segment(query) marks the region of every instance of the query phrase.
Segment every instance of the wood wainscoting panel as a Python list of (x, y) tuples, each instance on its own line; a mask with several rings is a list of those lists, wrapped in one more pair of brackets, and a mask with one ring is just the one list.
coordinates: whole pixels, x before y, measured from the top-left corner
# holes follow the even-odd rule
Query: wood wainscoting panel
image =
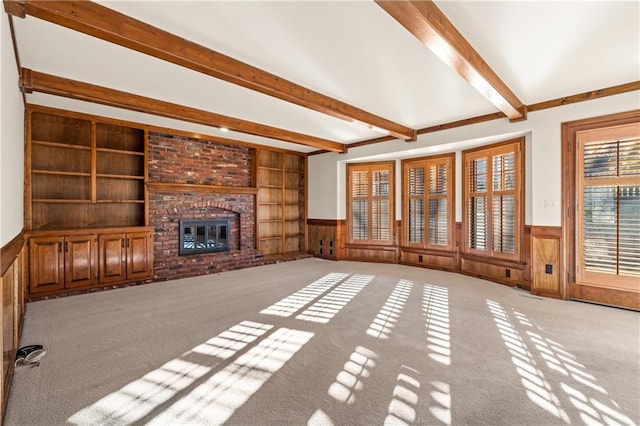
[(0, 305), (2, 309), (0, 316), (0, 324), (2, 328), (2, 337), (0, 341), (0, 353), (2, 353), (2, 369), (0, 369), (0, 401), (1, 405), (0, 416), (0, 422), (2, 424), (13, 373), (16, 353), (20, 342), (20, 336), (22, 328), (22, 321), (25, 309), (25, 296), (27, 276), (25, 269), (27, 254), (27, 249), (24, 243), (23, 232), (20, 236), (17, 255), (14, 256), (14, 240), (2, 248), (2, 254), (12, 252), (12, 260), (0, 275)]
[(398, 248), (393, 246), (377, 246), (371, 245), (367, 246), (347, 245), (344, 249), (344, 260), (348, 260), (368, 262), (393, 263), (398, 263)]
[(457, 263), (456, 253), (447, 251), (439, 252), (431, 250), (413, 250), (404, 248), (400, 248), (400, 258), (399, 263), (409, 265), (449, 271), (456, 271)]
[(339, 259), (339, 221), (328, 219), (307, 219), (308, 239), (308, 252), (317, 257), (335, 260)]
[(561, 248), (562, 227), (539, 227), (533, 226), (531, 230), (531, 293), (537, 295), (558, 298), (567, 298), (562, 288), (560, 276), (562, 276), (563, 270), (560, 258)]
[(586, 285), (582, 285), (571, 283), (570, 285), (569, 298), (577, 300), (625, 308), (640, 311), (640, 293), (628, 291)]
[(524, 269), (525, 263), (521, 262), (511, 261), (493, 258), (462, 254), (461, 257), (461, 273), (493, 281), (502, 284), (518, 287), (522, 287), (523, 283)]

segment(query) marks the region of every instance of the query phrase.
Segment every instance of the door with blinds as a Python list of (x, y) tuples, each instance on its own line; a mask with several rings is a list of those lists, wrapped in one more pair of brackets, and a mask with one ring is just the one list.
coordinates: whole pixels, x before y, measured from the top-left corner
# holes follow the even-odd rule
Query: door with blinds
[(640, 122), (611, 127), (581, 131), (576, 134), (576, 246), (575, 252), (576, 276), (576, 284), (627, 291), (640, 292)]

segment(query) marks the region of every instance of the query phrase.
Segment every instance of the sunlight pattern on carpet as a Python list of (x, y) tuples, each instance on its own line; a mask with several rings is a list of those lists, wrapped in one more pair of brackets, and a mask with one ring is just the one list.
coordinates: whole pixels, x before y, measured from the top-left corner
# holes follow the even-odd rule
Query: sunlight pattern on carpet
[(416, 411), (419, 401), (420, 380), (416, 377), (420, 375), (418, 371), (403, 365), (402, 372), (397, 377), (396, 384), (393, 390), (392, 399), (388, 408), (388, 414), (384, 421), (384, 426), (407, 425), (412, 425), (416, 421), (417, 415)]
[(367, 334), (375, 338), (386, 339), (388, 338), (398, 319), (411, 292), (413, 283), (406, 280), (400, 280), (380, 311), (367, 330)]
[(504, 308), (498, 303), (487, 299), (487, 304), (497, 327), (505, 345), (512, 356), (512, 361), (524, 387), (527, 395), (530, 400), (543, 409), (566, 423), (570, 423), (570, 419), (565, 411), (562, 407), (560, 401), (553, 391), (550, 384), (545, 378), (543, 372), (538, 368), (532, 355), (523, 339), (512, 323), (508, 314)]
[(344, 364), (343, 369), (337, 376), (335, 381), (330, 387), (328, 392), (330, 396), (343, 403), (352, 404), (355, 402), (355, 393), (363, 389), (363, 381), (370, 376), (371, 369), (375, 367), (378, 354), (362, 346), (358, 346), (351, 355), (349, 360)]
[(423, 292), (423, 312), (426, 322), (428, 347), (430, 351), (429, 356), (436, 361), (447, 366), (451, 364), (451, 342), (449, 320), (449, 312), (448, 289), (444, 287), (429, 285), (425, 285)]
[[(537, 332), (528, 330), (526, 334), (536, 348), (548, 367), (554, 372), (561, 375), (567, 382), (571, 377), (576, 383), (570, 385), (561, 381), (561, 387), (575, 408), (579, 411), (581, 420), (587, 425), (620, 425), (631, 426), (636, 424), (631, 419), (620, 412), (618, 404), (610, 398), (609, 401), (615, 408), (603, 403), (598, 399), (587, 395), (595, 393), (599, 398), (606, 398), (607, 391), (597, 383), (596, 377), (588, 373), (585, 365), (577, 361), (577, 357), (566, 351), (563, 345), (551, 339), (542, 336), (543, 330), (536, 326), (523, 313), (515, 312), (515, 316), (522, 325), (536, 330)], [(577, 388), (582, 388), (582, 392)]]
[(350, 274), (344, 273), (330, 273), (315, 281), (303, 288), (288, 296), (265, 309), (259, 312), (262, 314), (274, 315), (284, 317), (289, 317), (347, 277)]
[(147, 424), (154, 425), (199, 424), (220, 425), (227, 421), (252, 395), (309, 341), (313, 337), (314, 333), (284, 328), (280, 328), (222, 370), (212, 376), (153, 419)]
[(357, 274), (352, 276), (348, 279), (312, 305), (296, 317), (296, 319), (320, 323), (327, 323), (369, 283), (376, 277), (372, 275), (365, 275)]
[[(211, 371), (214, 366), (238, 352), (267, 332), (274, 326), (248, 321), (243, 321), (216, 336), (205, 343), (184, 354), (179, 358), (170, 361), (140, 378), (128, 384), (117, 391), (106, 396), (95, 403), (79, 411), (67, 420), (72, 424), (130, 424), (141, 419), (204, 376)], [(194, 352), (209, 355), (215, 359), (205, 365), (188, 361), (189, 356)]]

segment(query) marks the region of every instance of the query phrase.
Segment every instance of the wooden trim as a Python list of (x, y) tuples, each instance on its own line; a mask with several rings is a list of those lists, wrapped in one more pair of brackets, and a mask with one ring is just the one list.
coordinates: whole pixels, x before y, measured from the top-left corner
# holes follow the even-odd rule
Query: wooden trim
[(217, 136), (187, 131), (141, 123), (95, 115), (66, 110), (35, 104), (27, 104), (27, 113), (35, 112), (41, 112), (96, 121), (102, 123), (106, 123), (145, 130), (149, 133), (167, 134), (170, 135), (216, 142), (236, 146), (243, 146), (255, 149), (261, 149), (289, 153), (304, 156), (309, 154), (297, 151), (278, 148)]
[[(524, 136), (496, 143), (482, 146), (462, 151), (462, 196), (463, 230), (461, 251), (470, 254), (475, 254), (481, 257), (486, 256), (492, 256), (513, 261), (521, 260), (524, 252), (525, 216), (525, 141)], [(503, 194), (505, 190), (495, 191), (492, 186), (493, 167), (491, 159), (494, 154), (500, 154), (511, 152), (510, 145), (514, 146), (513, 150), (516, 154), (515, 179), (515, 189), (507, 192), (513, 192), (517, 214), (515, 218), (515, 253), (509, 254), (502, 252), (494, 252), (491, 246), (493, 242), (491, 232), (493, 224), (492, 197), (496, 192)], [(485, 218), (487, 230), (486, 250), (478, 250), (468, 247), (470, 222), (463, 218), (468, 218), (470, 193), (468, 170), (468, 165), (470, 161), (484, 156), (487, 160), (486, 171), (486, 187), (485, 194), (487, 209), (487, 214)]]
[(313, 136), (273, 127), (215, 113), (109, 88), (30, 70), (23, 67), (19, 87), (28, 93), (38, 92), (115, 107), (208, 126), (220, 126), (239, 132), (337, 152), (345, 152), (344, 144)]
[[(456, 160), (456, 152), (452, 152), (401, 160), (401, 215), (402, 219), (399, 224), (398, 241), (399, 246), (407, 248), (442, 250), (453, 250), (455, 246), (455, 204), (456, 196), (455, 192)], [(409, 228), (409, 199), (417, 199), (425, 200), (425, 215), (429, 211), (429, 200), (443, 198), (447, 201), (447, 246), (429, 244), (429, 227), (428, 218), (425, 218), (424, 242), (411, 244), (408, 240)], [(436, 165), (447, 165), (447, 180), (445, 197), (429, 194), (430, 174), (429, 167)], [(424, 167), (424, 194), (420, 196), (410, 196), (408, 185), (408, 170), (413, 167)]]
[(583, 301), (611, 306), (620, 307), (640, 311), (640, 295), (635, 292), (584, 285), (572, 283), (570, 287), (569, 299), (574, 300)]
[(37, 237), (57, 236), (73, 236), (77, 235), (100, 234), (120, 233), (139, 232), (152, 232), (155, 230), (150, 226), (130, 226), (128, 227), (108, 227), (75, 229), (65, 229), (29, 231), (25, 232), (25, 239)]
[[(531, 294), (562, 299), (567, 299), (567, 294), (566, 289), (562, 282), (562, 278), (564, 275), (564, 265), (562, 259), (562, 227), (558, 226), (527, 226), (528, 233), (528, 237), (525, 241), (528, 245), (528, 252), (525, 259), (528, 259), (528, 272)], [(537, 241), (540, 240), (556, 240), (557, 244), (557, 257), (545, 250), (539, 251)], [(552, 272), (550, 278), (540, 267), (541, 263), (550, 264), (556, 269), (555, 273)], [(557, 276), (556, 284), (558, 289), (554, 290), (549, 288), (550, 282), (556, 281)], [(537, 288), (537, 283), (545, 284), (547, 288)], [(539, 281), (540, 275), (545, 277)], [(539, 262), (544, 259), (546, 262)]]
[(432, 1), (386, 1), (376, 0), (376, 3), (430, 49), (438, 57), (467, 81), (478, 91), (508, 117), (512, 120), (526, 118), (524, 105), (511, 90), (498, 76), (448, 19)]
[(596, 90), (590, 91), (555, 99), (545, 101), (534, 104), (528, 106), (528, 111), (531, 112), (567, 105), (620, 94), (628, 92), (640, 90), (640, 81), (633, 81), (633, 82)]
[[(604, 290), (591, 287), (586, 291), (576, 290), (580, 285), (576, 283), (576, 231), (577, 221), (575, 213), (577, 192), (576, 180), (576, 154), (577, 133), (581, 131), (640, 122), (640, 109), (620, 113), (583, 119), (570, 122), (562, 123), (562, 232), (561, 261), (565, 268), (561, 280), (561, 284), (568, 297), (583, 299), (587, 297), (596, 297), (589, 300), (610, 304), (617, 300), (621, 300), (618, 294), (619, 290), (609, 289)], [(618, 295), (610, 300), (605, 295)], [(575, 292), (579, 292), (580, 297), (575, 296)]]
[[(27, 14), (71, 29), (151, 56), (291, 103), (347, 121), (364, 123), (372, 128), (381, 129), (399, 138), (415, 140), (415, 130), (296, 84), (280, 77), (138, 20), (93, 2), (79, 2), (57, 1), (35, 2), (20, 0), (4, 0), (6, 13), (20, 15)], [(13, 6), (15, 2), (22, 7)]]
[(333, 226), (337, 227), (339, 223), (339, 220), (335, 219), (313, 219), (309, 218), (306, 222), (308, 226)]
[(0, 276), (3, 276), (20, 253), (25, 243), (25, 233), (24, 228), (10, 241), (2, 247), (0, 249), (1, 254), (0, 259)]
[[(640, 81), (633, 82), (568, 96), (551, 100), (541, 102), (527, 106), (528, 113), (535, 112), (547, 109), (596, 99), (625, 93), (640, 90)], [(505, 118), (505, 114), (501, 112), (497, 112), (442, 124), (423, 128), (416, 131), (418, 135), (436, 132), (498, 119)], [(363, 146), (395, 140), (394, 138), (387, 136), (362, 141), (345, 145), (347, 150)], [(331, 151), (323, 150), (319, 150), (308, 153), (308, 156), (326, 153)]]
[(238, 187), (213, 185), (197, 184), (175, 183), (153, 182), (147, 182), (146, 185), (149, 191), (156, 192), (190, 193), (213, 193), (236, 194), (258, 194), (258, 188), (254, 187)]
[[(346, 168), (346, 182), (347, 204), (346, 209), (347, 217), (346, 221), (347, 227), (347, 237), (345, 241), (348, 244), (386, 246), (395, 244), (396, 225), (395, 214), (395, 181), (396, 163), (394, 159), (391, 161), (386, 161), (359, 163), (347, 163)], [(353, 199), (352, 188), (352, 181), (353, 171), (366, 171), (367, 175), (367, 192), (366, 199), (367, 201), (368, 229), (369, 240), (353, 240), (352, 236), (353, 224), (351, 220)], [(379, 199), (386, 198), (389, 204), (389, 240), (373, 240), (371, 237), (372, 223), (372, 206), (374, 198)], [(389, 191), (387, 196), (374, 196), (372, 189), (372, 171), (377, 170), (389, 171)], [(358, 199), (365, 200), (364, 195)]]
[[(13, 21), (13, 17), (10, 13), (8, 16), (8, 20), (13, 50), (17, 68), (18, 75), (22, 70), (19, 52), (16, 40), (15, 30)], [(27, 104), (26, 95), (23, 91), (21, 94), (24, 106), (26, 107)]]
[(479, 262), (484, 262), (489, 264), (507, 267), (515, 269), (523, 270), (528, 262), (524, 261), (498, 258), (494, 257), (474, 254), (468, 253), (461, 253), (460, 256), (463, 259)]

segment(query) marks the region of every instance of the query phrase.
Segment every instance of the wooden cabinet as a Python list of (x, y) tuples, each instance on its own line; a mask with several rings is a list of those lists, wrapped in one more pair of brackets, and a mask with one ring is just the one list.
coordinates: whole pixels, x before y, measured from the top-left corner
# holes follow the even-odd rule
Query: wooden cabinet
[(95, 234), (88, 235), (54, 236), (35, 237), (30, 239), (30, 284), (29, 289), (31, 293), (39, 293), (93, 286), (96, 282), (96, 263), (97, 255)]
[(29, 261), (29, 294), (34, 295), (56, 294), (103, 285), (150, 279), (153, 274), (152, 232), (148, 226), (146, 179), (148, 175), (146, 131), (140, 126), (100, 117), (30, 105), (27, 110), (27, 139), (25, 161), (25, 226), (30, 232)]
[(305, 250), (305, 224), (306, 218), (305, 195), (305, 157), (291, 153), (261, 150), (257, 151), (257, 180), (258, 192), (257, 215), (258, 248), (266, 254), (278, 254)]
[(150, 228), (123, 228), (124, 232), (116, 232), (112, 229), (78, 230), (69, 235), (59, 234), (53, 231), (35, 232), (29, 240), (30, 268), (29, 291), (31, 295), (62, 293), (78, 289), (85, 289), (97, 286), (149, 279), (153, 276), (152, 232)]
[(107, 122), (101, 118), (40, 107), (29, 107), (27, 114), (27, 133), (25, 226), (32, 230), (40, 230), (130, 226), (142, 226), (146, 225), (145, 204), (147, 197), (144, 183), (147, 176), (147, 169), (145, 160), (146, 138), (143, 129)]
[(153, 265), (152, 237), (150, 232), (132, 232), (130, 233), (115, 233), (101, 234), (99, 238), (100, 256), (100, 283), (110, 283), (151, 278)]

